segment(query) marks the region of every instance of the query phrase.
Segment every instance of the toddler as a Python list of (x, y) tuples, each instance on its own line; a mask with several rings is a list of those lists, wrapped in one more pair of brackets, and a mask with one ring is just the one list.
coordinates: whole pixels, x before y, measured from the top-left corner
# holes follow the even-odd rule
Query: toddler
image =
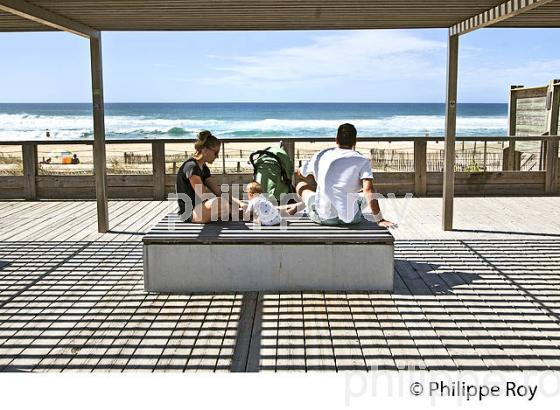
[(262, 188), (260, 184), (254, 181), (247, 185), (246, 190), (249, 202), (244, 212), (249, 215), (253, 214), (253, 220), (258, 223), (266, 226), (279, 225), (282, 221), (279, 210), (262, 194)]

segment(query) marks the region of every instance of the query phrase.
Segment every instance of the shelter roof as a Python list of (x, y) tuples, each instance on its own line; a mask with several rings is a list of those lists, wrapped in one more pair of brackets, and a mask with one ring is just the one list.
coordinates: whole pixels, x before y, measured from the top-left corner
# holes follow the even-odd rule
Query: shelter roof
[[(151, 31), (182, 30), (284, 30), (307, 29), (383, 29), (446, 28), (487, 10), (503, 2), (504, 0), (429, 0), (423, 1), (409, 0), (197, 0), (32, 0), (29, 3), (100, 31)], [(495, 24), (493, 27), (560, 27), (560, 0), (555, 0), (534, 9)], [(50, 31), (55, 29), (6, 12), (0, 12), (0, 31)]]

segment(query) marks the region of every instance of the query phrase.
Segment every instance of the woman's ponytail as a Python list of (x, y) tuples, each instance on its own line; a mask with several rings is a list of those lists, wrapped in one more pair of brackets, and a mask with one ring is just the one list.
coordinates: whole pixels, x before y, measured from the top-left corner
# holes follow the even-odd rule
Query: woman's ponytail
[(208, 130), (205, 130), (198, 133), (197, 140), (194, 145), (196, 152), (201, 152), (203, 148), (207, 148), (214, 147), (220, 145), (220, 141)]

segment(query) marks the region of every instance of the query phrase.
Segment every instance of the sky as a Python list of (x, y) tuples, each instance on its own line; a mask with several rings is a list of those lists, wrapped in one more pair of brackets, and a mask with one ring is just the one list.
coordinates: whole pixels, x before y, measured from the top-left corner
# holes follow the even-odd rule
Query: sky
[[(105, 102), (445, 102), (447, 29), (425, 30), (294, 31), (274, 32), (104, 32), (102, 37)], [(514, 83), (529, 86), (545, 85), (553, 78), (560, 78), (560, 29), (481, 29), (460, 37), (458, 102), (507, 102), (509, 86)], [(0, 33), (0, 102), (91, 102), (89, 43), (86, 39), (67, 33)]]

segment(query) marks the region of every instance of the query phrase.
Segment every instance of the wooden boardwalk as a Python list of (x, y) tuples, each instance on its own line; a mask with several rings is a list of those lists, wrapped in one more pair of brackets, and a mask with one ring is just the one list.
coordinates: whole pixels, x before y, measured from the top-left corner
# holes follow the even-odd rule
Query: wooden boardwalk
[(560, 370), (560, 197), (531, 198), (456, 198), (456, 232), (441, 232), (441, 198), (383, 201), (386, 215), (395, 218), (398, 211), (407, 208), (406, 216), (395, 231), (395, 292), (391, 294), (326, 292), (197, 294), (185, 295), (149, 294), (143, 291), (141, 237), (169, 209), (165, 202), (110, 201), (111, 233), (97, 234), (95, 202), (0, 202), (0, 369), (4, 371), (294, 371), (398, 369), (447, 369)]

